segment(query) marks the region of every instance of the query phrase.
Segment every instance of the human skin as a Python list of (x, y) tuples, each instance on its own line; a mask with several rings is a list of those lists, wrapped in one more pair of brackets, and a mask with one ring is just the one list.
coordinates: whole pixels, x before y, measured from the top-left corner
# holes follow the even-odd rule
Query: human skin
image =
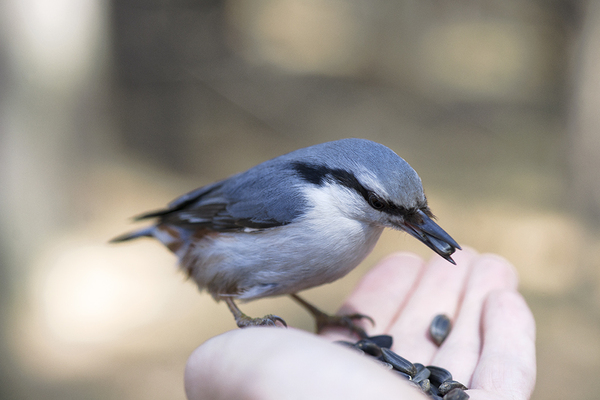
[[(400, 253), (389, 256), (367, 273), (344, 303), (340, 312), (357, 312), (368, 315), (376, 321), (375, 327), (365, 321), (363, 326), (369, 335), (388, 334), (394, 337), (393, 351), (414, 362), (444, 367), (450, 371), (455, 379), (467, 385), (471, 399), (501, 400), (528, 400), (534, 388), (536, 372), (535, 355), (535, 324), (531, 312), (517, 289), (518, 279), (513, 266), (501, 257), (489, 254), (480, 255), (468, 248), (455, 254), (456, 267), (436, 256), (426, 263), (414, 254)], [(185, 386), (188, 399), (250, 399), (254, 400), (285, 399), (422, 399), (427, 397), (368, 358), (342, 346), (331, 344), (334, 339), (357, 340), (344, 330), (331, 329), (317, 336), (300, 330), (258, 327), (227, 332), (209, 340), (196, 349), (189, 358), (185, 373)], [(453, 319), (453, 329), (443, 344), (438, 348), (427, 335), (428, 328), (434, 316), (443, 313)]]

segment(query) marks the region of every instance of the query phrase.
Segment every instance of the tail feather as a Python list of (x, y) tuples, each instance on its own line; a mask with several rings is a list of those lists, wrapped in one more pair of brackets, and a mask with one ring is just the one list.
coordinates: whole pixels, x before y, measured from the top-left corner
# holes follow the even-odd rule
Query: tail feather
[(109, 243), (118, 243), (127, 241), (141, 237), (153, 237), (153, 233), (155, 228), (154, 226), (150, 226), (139, 230), (134, 232), (130, 232), (116, 237), (110, 240)]
[(145, 214), (138, 215), (134, 217), (134, 221), (138, 221), (163, 216), (172, 212), (174, 210), (168, 209), (160, 209), (162, 210), (157, 210), (144, 213)]

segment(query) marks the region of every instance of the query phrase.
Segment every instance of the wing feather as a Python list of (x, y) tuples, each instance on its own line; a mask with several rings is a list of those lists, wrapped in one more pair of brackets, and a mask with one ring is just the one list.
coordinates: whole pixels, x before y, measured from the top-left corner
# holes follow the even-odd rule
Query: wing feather
[(250, 170), (245, 173), (236, 175), (228, 179), (199, 188), (184, 195), (172, 201), (166, 209), (154, 211), (140, 215), (135, 219), (159, 218), (158, 224), (166, 224), (188, 229), (206, 228), (217, 232), (260, 230), (286, 225), (294, 219), (305, 205), (304, 200), (285, 179), (261, 179), (267, 171), (256, 171)]

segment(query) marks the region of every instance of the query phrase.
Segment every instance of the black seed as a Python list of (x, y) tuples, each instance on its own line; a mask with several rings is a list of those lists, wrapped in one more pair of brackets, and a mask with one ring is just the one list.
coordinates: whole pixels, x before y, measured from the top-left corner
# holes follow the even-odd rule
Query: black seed
[(459, 388), (454, 388), (456, 389), (453, 389), (443, 397), (443, 400), (465, 400), (469, 399), (470, 396), (463, 390)]
[(339, 344), (345, 347), (348, 347), (353, 348), (355, 344), (351, 342), (342, 340), (338, 340), (340, 341), (336, 341), (333, 343)]
[(396, 370), (403, 372), (407, 374), (412, 378), (417, 373), (416, 367), (409, 361), (398, 355), (392, 351), (386, 348), (382, 348), (382, 356), (385, 361), (393, 365)]
[(430, 370), (430, 374), (429, 378), (431, 382), (434, 386), (438, 386), (442, 383), (446, 381), (452, 380), (452, 376), (450, 372), (443, 368), (435, 366), (427, 366), (427, 369)]
[(387, 348), (386, 346), (392, 346), (392, 337), (388, 335), (381, 335), (368, 338), (362, 339), (355, 343), (347, 341), (338, 341), (334, 342), (346, 347), (349, 347), (360, 353), (369, 355), (379, 364), (384, 368), (392, 371), (403, 378), (409, 381), (408, 383), (419, 389), (424, 393), (428, 394), (431, 399), (438, 400), (465, 400), (469, 399), (469, 395), (463, 390), (468, 390), (462, 383), (452, 380), (452, 376), (450, 372), (443, 368), (435, 366), (425, 366), (419, 363), (414, 364)]
[(448, 380), (440, 384), (438, 388), (440, 395), (444, 395), (448, 393), (452, 390), (456, 388), (462, 389), (463, 390), (467, 390), (467, 387), (461, 383), (457, 381), (452, 380)]
[(441, 314), (435, 316), (430, 326), (429, 332), (432, 339), (439, 347), (450, 333), (452, 326), (450, 319), (446, 315)]
[(425, 379), (418, 382), (418, 383), (421, 389), (424, 393), (429, 393), (431, 389), (431, 385), (429, 379)]
[(354, 346), (357, 348), (374, 357), (379, 357), (383, 354), (381, 349), (377, 344), (372, 341), (368, 339), (362, 339), (357, 342)]
[(430, 371), (429, 369), (424, 367), (420, 363), (421, 368), (417, 367), (417, 364), (414, 364), (417, 369), (417, 373), (413, 378), (414, 381), (419, 382), (423, 380), (428, 379), (430, 375)]
[(394, 370), (395, 373), (400, 376), (408, 380), (412, 380), (411, 376), (410, 375), (398, 370)]
[(386, 348), (390, 349), (391, 348), (393, 343), (393, 339), (392, 336), (388, 335), (378, 335), (376, 336), (368, 337), (367, 339), (373, 342), (379, 346), (381, 348)]

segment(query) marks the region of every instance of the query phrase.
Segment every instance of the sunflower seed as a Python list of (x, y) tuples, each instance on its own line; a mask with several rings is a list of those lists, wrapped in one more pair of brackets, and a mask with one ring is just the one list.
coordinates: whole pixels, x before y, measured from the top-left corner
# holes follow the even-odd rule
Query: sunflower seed
[(398, 370), (394, 370), (395, 373), (400, 376), (406, 379), (407, 380), (412, 380), (411, 376), (410, 375)]
[(433, 385), (438, 386), (442, 383), (446, 381), (452, 380), (452, 376), (450, 372), (443, 368), (435, 366), (426, 366), (430, 373), (429, 379)]
[(355, 344), (351, 342), (342, 340), (338, 340), (340, 341), (336, 341), (333, 343), (339, 344), (343, 346), (353, 348)]
[(374, 357), (379, 357), (382, 355), (382, 351), (380, 347), (375, 343), (372, 341), (368, 339), (362, 339), (357, 342), (354, 346), (357, 348)]
[(392, 336), (388, 335), (376, 335), (378, 336), (373, 336), (366, 338), (369, 340), (373, 342), (381, 348), (384, 348), (391, 349), (393, 343), (393, 339)]
[(450, 392), (443, 396), (443, 400), (465, 400), (469, 399), (470, 396), (463, 390), (459, 388), (455, 388), (450, 391)]
[(352, 343), (347, 341), (337, 341), (341, 346), (349, 347), (362, 354), (369, 356), (384, 368), (392, 371), (403, 378), (407, 380), (409, 384), (417, 388), (428, 395), (430, 399), (437, 400), (465, 400), (469, 399), (469, 395), (464, 391), (468, 389), (462, 383), (452, 380), (452, 374), (447, 370), (443, 368), (435, 366), (425, 366), (419, 363), (412, 363), (389, 349), (392, 344), (392, 338), (388, 335), (379, 335), (360, 340), (356, 343)]
[(393, 365), (395, 369), (408, 374), (411, 378), (414, 377), (417, 371), (414, 365), (409, 361), (398, 355), (392, 351), (386, 348), (382, 348), (382, 356), (385, 361)]
[(430, 375), (430, 372), (428, 368), (426, 368), (421, 364), (414, 364), (417, 370), (417, 373), (413, 378), (414, 381), (419, 382), (423, 380), (428, 379)]
[(424, 393), (429, 393), (431, 389), (431, 384), (429, 380), (430, 379), (424, 379), (419, 382), (417, 382)]
[(456, 388), (459, 388), (463, 390), (467, 390), (467, 387), (461, 383), (457, 381), (452, 380), (448, 380), (440, 384), (438, 388), (440, 395), (444, 395), (448, 393), (452, 390)]
[(437, 346), (440, 346), (444, 341), (450, 332), (452, 327), (452, 324), (449, 318), (446, 315), (440, 314), (435, 316), (430, 326), (429, 332), (432, 339)]

